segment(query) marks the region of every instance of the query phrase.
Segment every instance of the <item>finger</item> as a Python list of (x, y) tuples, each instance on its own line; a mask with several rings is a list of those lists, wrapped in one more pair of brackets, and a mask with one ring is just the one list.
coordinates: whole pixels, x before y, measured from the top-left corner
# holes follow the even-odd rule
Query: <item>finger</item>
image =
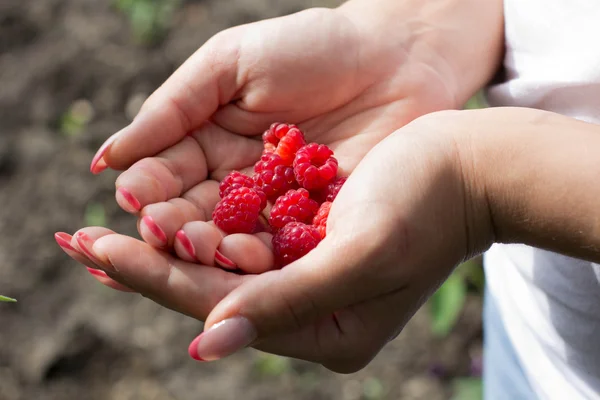
[(104, 271), (96, 269), (90, 268), (88, 267), (87, 269), (91, 276), (92, 276), (99, 282), (108, 287), (119, 291), (126, 292), (135, 292), (134, 290), (110, 278)]
[(154, 157), (143, 159), (121, 174), (117, 180), (117, 202), (125, 211), (136, 213), (143, 207), (149, 204), (165, 201), (179, 196), (205, 180), (210, 172), (213, 179), (221, 180), (232, 170), (241, 170), (253, 165), (259, 159), (262, 152), (262, 142), (246, 138), (226, 131), (214, 124), (208, 123), (199, 130), (190, 135), (174, 146)]
[(204, 320), (212, 308), (228, 293), (243, 282), (245, 277), (230, 273), (218, 268), (185, 262), (136, 239), (124, 235), (112, 234), (100, 238), (93, 244), (93, 251), (96, 257), (109, 266), (110, 271), (133, 286), (141, 294), (163, 305), (200, 320)]
[(209, 266), (215, 266), (215, 255), (218, 247), (223, 237), (222, 233), (214, 224), (202, 221), (187, 222), (177, 233), (174, 243), (174, 248), (177, 256), (186, 261), (203, 264)]
[(234, 234), (225, 236), (222, 240), (219, 246), (218, 251), (234, 265), (245, 273), (254, 274), (260, 274), (275, 268), (274, 260), (271, 242), (272, 235), (268, 233), (259, 233), (254, 235), (242, 234)]
[[(101, 270), (99, 265), (94, 262), (87, 256), (79, 250), (79, 245), (77, 244), (77, 240), (67, 233), (61, 232), (55, 234), (55, 238), (60, 247), (71, 257), (80, 263), (86, 266), (87, 271), (97, 280), (101, 283), (116, 290), (127, 292), (134, 292), (134, 290), (110, 278), (105, 272)], [(92, 228), (91, 235), (96, 238), (105, 233), (103, 230)]]
[(119, 176), (116, 181), (116, 199), (121, 208), (129, 212), (138, 212), (143, 207), (149, 204), (165, 201), (177, 197), (199, 183), (205, 180), (208, 174), (204, 153), (197, 141), (190, 137), (186, 137), (175, 145), (153, 157), (145, 158), (137, 162)]
[(139, 222), (139, 232), (143, 239), (148, 243), (156, 247), (161, 248), (171, 246), (174, 242), (176, 233), (188, 222), (195, 221), (205, 221), (211, 219), (213, 210), (219, 199), (219, 184), (215, 181), (204, 181), (184, 194), (182, 198), (177, 198), (164, 202), (149, 205), (144, 208), (141, 213), (141, 219)]
[(206, 43), (179, 68), (166, 82), (149, 97), (133, 122), (108, 140), (100, 149), (92, 161), (91, 170), (96, 173), (101, 171), (97, 168), (99, 163), (118, 170), (125, 169), (136, 161), (148, 156), (152, 156), (180, 141), (186, 134), (199, 127), (223, 104), (227, 104), (236, 93), (243, 82), (238, 82), (237, 56), (241, 33), (239, 29), (234, 29), (218, 34)]

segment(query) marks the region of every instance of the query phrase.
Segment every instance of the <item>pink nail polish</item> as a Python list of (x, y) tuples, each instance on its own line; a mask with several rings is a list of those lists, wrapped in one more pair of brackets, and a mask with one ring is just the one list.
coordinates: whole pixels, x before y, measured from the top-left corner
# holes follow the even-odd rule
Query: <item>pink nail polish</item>
[(148, 216), (142, 217), (142, 221), (154, 236), (158, 240), (164, 245), (168, 244), (168, 240), (165, 233), (164, 232), (155, 222), (152, 217)]
[(176, 234), (176, 238), (177, 238), (184, 249), (192, 259), (196, 260), (196, 254), (195, 249), (191, 241), (188, 237), (183, 230), (179, 230)]
[(107, 166), (106, 163), (101, 164), (99, 163), (102, 158), (106, 152), (115, 141), (121, 131), (119, 131), (107, 139), (104, 143), (99, 149), (93, 158), (90, 166), (90, 170), (93, 174), (97, 174), (101, 172), (108, 167)]
[(76, 240), (81, 250), (84, 254), (86, 256), (93, 262), (99, 265), (104, 265), (104, 263), (98, 259), (91, 249), (92, 249), (94, 241), (84, 232), (78, 232), (76, 235)]
[(247, 318), (237, 316), (220, 322), (214, 325), (195, 339), (191, 344), (189, 350), (190, 356), (196, 359), (198, 358), (204, 361), (214, 361), (230, 355), (250, 345), (256, 339), (257, 335), (255, 328)]
[(95, 269), (88, 267), (86, 267), (86, 268), (90, 274), (95, 276), (105, 278), (109, 276), (103, 271)]
[(220, 266), (227, 269), (232, 270), (238, 269), (238, 267), (235, 263), (225, 256), (218, 250), (216, 250), (215, 255), (215, 262)]
[(191, 358), (197, 361), (205, 362), (203, 361), (206, 361), (199, 357), (197, 350), (199, 341), (200, 341), (202, 335), (196, 337), (190, 344), (188, 349), (188, 353)]
[(72, 236), (67, 233), (61, 232), (56, 232), (54, 236), (56, 241), (61, 248), (74, 252), (78, 251), (72, 247), (71, 244)]
[(121, 196), (122, 196), (125, 201), (131, 208), (128, 212), (139, 212), (141, 209), (141, 203), (126, 189), (122, 187), (117, 188), (117, 193)]

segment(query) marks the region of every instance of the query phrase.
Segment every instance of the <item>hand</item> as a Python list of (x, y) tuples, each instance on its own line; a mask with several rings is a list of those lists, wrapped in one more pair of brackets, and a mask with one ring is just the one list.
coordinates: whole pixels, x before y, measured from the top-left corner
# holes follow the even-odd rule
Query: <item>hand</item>
[[(447, 85), (453, 78), (444, 76), (431, 60), (437, 59), (426, 45), (408, 47), (413, 39), (403, 36), (373, 37), (371, 27), (339, 10), (313, 9), (289, 16), (238, 27), (220, 33), (206, 43), (160, 88), (150, 97), (133, 123), (111, 138), (101, 149), (92, 164), (92, 171), (99, 172), (107, 167), (125, 171), (117, 180), (117, 200), (123, 209), (139, 215), (139, 232), (148, 244), (167, 250), (173, 248), (182, 259), (212, 265), (221, 236), (208, 221), (218, 197), (216, 182), (232, 170), (244, 170), (252, 166), (261, 154), (260, 134), (274, 121), (298, 123), (311, 141), (328, 144), (335, 152), (340, 164), (340, 174), (347, 175), (370, 148), (395, 129), (419, 116), (435, 110), (459, 106)], [(230, 246), (230, 237), (221, 247), (232, 256), (236, 248), (253, 245), (256, 241), (248, 237)], [(263, 264), (244, 267), (250, 272), (259, 272), (267, 267)], [(182, 240), (194, 246), (193, 255), (176, 236), (178, 231)]]
[[(329, 218), (326, 238), (308, 255), (284, 268), (257, 275), (239, 275), (216, 268), (185, 262), (135, 239), (115, 234), (103, 228), (86, 228), (69, 240), (74, 254), (89, 265), (105, 270), (113, 279), (166, 306), (206, 322), (207, 331), (190, 345), (190, 354), (211, 361), (228, 355), (248, 345), (269, 352), (317, 362), (337, 372), (354, 372), (366, 365), (386, 343), (398, 334), (413, 314), (459, 262), (489, 246), (493, 238), (486, 201), (473, 168), (473, 159), (470, 153), (471, 132), (479, 132), (491, 126), (502, 126), (504, 114), (486, 110), (435, 113), (418, 119), (391, 135), (374, 148), (356, 168), (334, 202)], [(83, 259), (82, 254), (91, 254), (93, 258)]]

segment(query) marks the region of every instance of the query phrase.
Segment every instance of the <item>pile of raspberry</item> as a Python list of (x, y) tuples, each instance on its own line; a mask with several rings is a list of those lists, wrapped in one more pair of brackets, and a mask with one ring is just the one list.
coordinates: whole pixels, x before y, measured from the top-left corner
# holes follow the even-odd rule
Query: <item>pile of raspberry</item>
[[(264, 150), (260, 160), (254, 165), (254, 174), (250, 177), (238, 171), (231, 172), (220, 184), (220, 200), (213, 213), (213, 220), (218, 227), (228, 234), (268, 231), (273, 233), (273, 249), (277, 266), (282, 267), (302, 257), (312, 250), (325, 237), (327, 220), (332, 203), (347, 178), (337, 176), (338, 162), (332, 150), (325, 145), (314, 143), (306, 143), (305, 134), (296, 126), (291, 124), (275, 123), (263, 135)], [(268, 220), (261, 216), (267, 205), (271, 206)]]

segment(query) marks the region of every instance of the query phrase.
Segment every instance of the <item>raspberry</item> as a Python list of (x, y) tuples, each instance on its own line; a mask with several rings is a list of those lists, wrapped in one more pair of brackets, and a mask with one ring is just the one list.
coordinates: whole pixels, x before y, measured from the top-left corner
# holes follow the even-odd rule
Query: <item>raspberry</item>
[(297, 151), (296, 156), (293, 163), (295, 176), (298, 183), (303, 187), (309, 190), (321, 189), (333, 180), (337, 174), (338, 164), (337, 160), (333, 156), (333, 151), (325, 145), (320, 145), (315, 143), (311, 143), (303, 147)]
[(331, 202), (335, 201), (334, 200), (337, 196), (343, 185), (346, 182), (347, 178), (345, 177), (338, 177), (338, 178), (333, 181), (334, 182), (329, 183), (325, 189), (325, 201)]
[(279, 196), (285, 193), (289, 190), (297, 188), (298, 185), (295, 179), (293, 168), (285, 165), (281, 157), (274, 153), (262, 154), (260, 161), (255, 164), (254, 171), (255, 171), (254, 180), (257, 188), (263, 192), (269, 199), (274, 200)]
[(261, 210), (265, 208), (267, 200), (267, 198), (264, 192), (258, 188), (256, 188), (255, 181), (249, 176), (245, 175), (238, 171), (233, 171), (225, 177), (223, 181), (221, 181), (219, 188), (219, 192), (220, 198), (224, 198), (226, 196), (234, 189), (242, 187), (253, 188), (261, 198)]
[(328, 201), (322, 204), (316, 214), (312, 222), (313, 226), (320, 232), (321, 238), (325, 238), (326, 234), (327, 221), (331, 207), (332, 203)]
[(261, 209), (261, 198), (256, 190), (246, 187), (240, 187), (233, 190), (227, 195), (217, 204), (213, 213), (213, 220), (217, 226), (228, 234), (239, 233), (253, 233), (257, 230), (257, 226)]
[(275, 229), (282, 228), (289, 223), (296, 222), (310, 223), (319, 208), (319, 204), (314, 200), (309, 197), (309, 192), (305, 189), (301, 188), (297, 190), (290, 190), (284, 195), (278, 198), (271, 210), (269, 221), (270, 225)]
[(306, 141), (302, 132), (296, 125), (289, 124), (274, 123), (263, 135), (263, 140), (265, 147), (265, 153), (273, 152), (281, 157), (285, 165), (289, 165), (291, 166), (294, 160), (297, 150), (306, 145)]
[(276, 264), (281, 267), (283, 267), (297, 260), (307, 254), (317, 246), (321, 239), (319, 232), (315, 227), (299, 222), (291, 222), (281, 229), (274, 235), (272, 240)]

